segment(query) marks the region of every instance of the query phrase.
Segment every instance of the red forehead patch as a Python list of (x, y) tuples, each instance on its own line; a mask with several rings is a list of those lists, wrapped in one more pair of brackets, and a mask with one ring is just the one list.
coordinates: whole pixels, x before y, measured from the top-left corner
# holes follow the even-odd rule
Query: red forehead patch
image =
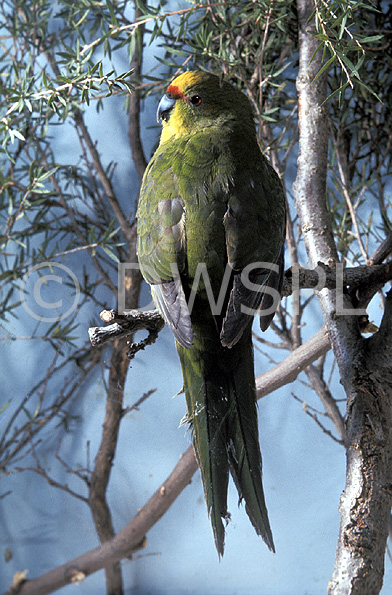
[(167, 94), (170, 94), (173, 99), (183, 99), (184, 97), (184, 95), (176, 85), (172, 85), (172, 84), (168, 87), (167, 92)]

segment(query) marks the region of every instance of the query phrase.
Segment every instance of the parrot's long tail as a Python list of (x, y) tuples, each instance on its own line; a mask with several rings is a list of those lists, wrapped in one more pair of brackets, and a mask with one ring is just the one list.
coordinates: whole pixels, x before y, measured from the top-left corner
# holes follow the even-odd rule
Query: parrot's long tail
[(207, 506), (211, 521), (218, 555), (222, 556), (224, 551), (225, 526), (223, 522), (229, 518), (227, 507), (227, 495), (229, 471), (232, 475), (238, 491), (240, 500), (245, 499), (246, 511), (256, 531), (264, 540), (271, 550), (275, 552), (262, 486), (262, 462), (258, 438), (258, 431), (252, 342), (250, 327), (238, 343), (229, 349), (221, 346), (218, 338), (207, 345), (198, 342), (198, 332), (195, 333), (194, 347), (187, 350), (177, 344), (182, 368), (188, 411), (188, 420), (193, 428), (195, 449), (201, 473)]

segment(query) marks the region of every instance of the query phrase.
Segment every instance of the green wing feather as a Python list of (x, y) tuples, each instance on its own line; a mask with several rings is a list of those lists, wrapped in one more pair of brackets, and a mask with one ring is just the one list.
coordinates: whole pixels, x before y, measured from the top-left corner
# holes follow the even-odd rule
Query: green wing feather
[(186, 348), (190, 348), (193, 343), (193, 332), (185, 295), (180, 275), (185, 272), (186, 262), (185, 235), (185, 207), (181, 197), (176, 175), (172, 168), (168, 166), (167, 157), (158, 149), (151, 161), (144, 175), (140, 196), (137, 216), (138, 224), (138, 257), (141, 271), (147, 282), (151, 284), (153, 298), (178, 342)]

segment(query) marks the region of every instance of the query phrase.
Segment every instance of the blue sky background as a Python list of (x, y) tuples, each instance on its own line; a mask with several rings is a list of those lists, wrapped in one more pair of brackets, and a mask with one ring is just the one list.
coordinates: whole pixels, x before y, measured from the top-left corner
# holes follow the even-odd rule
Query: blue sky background
[[(302, 382), (295, 382), (259, 401), (259, 419), (260, 439), (264, 462), (264, 487), (276, 549), (274, 556), (255, 533), (242, 506), (237, 507), (237, 492), (231, 482), (229, 492), (229, 509), (233, 517), (227, 529), (224, 560), (218, 561), (198, 472), (167, 513), (147, 535), (147, 548), (123, 563), (125, 592), (137, 595), (252, 595), (317, 595), (325, 593), (333, 568), (339, 524), (338, 504), (345, 482), (345, 453), (343, 448), (320, 430), (291, 393), (317, 407), (317, 398)], [(172, 336), (165, 327), (155, 345), (136, 355), (128, 375), (125, 406), (133, 405), (147, 389), (157, 388), (156, 392), (137, 410), (126, 416), (123, 422), (108, 494), (115, 528), (120, 531), (168, 476), (190, 443), (190, 434), (179, 423), (185, 412), (185, 396), (176, 394), (182, 386), (180, 367)], [(6, 591), (15, 572), (28, 569), (28, 578), (33, 578), (97, 546), (98, 541), (88, 506), (51, 486), (31, 471), (3, 478), (0, 495), (11, 489), (13, 494), (0, 500), (2, 517), (1, 550), (12, 548), (12, 561), (0, 563), (0, 586)], [(92, 457), (99, 443), (105, 408), (105, 390), (98, 373), (73, 400), (72, 413), (77, 417), (69, 434), (60, 427), (47, 432), (40, 448), (41, 459), (57, 479), (76, 489), (82, 489), (80, 482), (52, 462), (59, 437), (63, 436), (61, 457), (84, 465), (86, 460), (86, 442), (90, 440)], [(86, 120), (105, 162), (117, 161), (116, 190), (126, 205), (138, 181), (131, 161), (123, 99), (114, 97), (106, 101), (104, 113), (97, 115), (93, 105), (86, 110)], [(45, 370), (47, 364), (45, 348), (32, 341), (0, 343), (0, 356), (4, 373), (2, 402), (27, 393)], [(157, 139), (158, 131), (149, 127), (155, 125), (156, 99), (148, 99), (142, 118), (143, 139), (147, 156)], [(72, 130), (64, 125), (55, 138), (64, 163), (73, 159), (75, 148)], [(101, 570), (76, 587), (79, 595), (105, 594), (105, 574)], [(99, 312), (83, 309), (78, 318), (80, 335), (85, 341), (89, 325), (100, 325)], [(322, 318), (316, 301), (309, 311), (314, 317), (306, 321), (305, 336), (310, 337), (322, 326)], [(26, 316), (9, 327), (15, 335), (28, 335), (35, 323)], [(387, 558), (383, 595), (392, 591), (392, 566)], [(256, 373), (260, 374), (273, 365), (256, 352)], [(145, 71), (156, 65), (153, 47), (146, 56)], [(343, 399), (344, 391), (336, 379), (332, 386), (333, 394)], [(65, 262), (78, 276), (81, 262), (70, 259)], [(76, 593), (74, 585), (60, 590), (65, 595)], [(286, 352), (272, 351), (272, 357), (284, 357)], [(373, 319), (380, 318), (375, 306)], [(149, 301), (146, 287), (143, 299)]]

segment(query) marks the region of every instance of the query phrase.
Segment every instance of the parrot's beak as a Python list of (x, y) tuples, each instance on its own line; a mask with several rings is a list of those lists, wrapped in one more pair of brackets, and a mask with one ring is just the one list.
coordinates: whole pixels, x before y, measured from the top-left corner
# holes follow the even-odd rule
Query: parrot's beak
[(170, 111), (172, 110), (175, 104), (176, 99), (173, 98), (165, 94), (160, 101), (158, 106), (157, 113), (157, 120), (159, 124), (159, 122), (161, 118), (164, 122), (168, 119)]

